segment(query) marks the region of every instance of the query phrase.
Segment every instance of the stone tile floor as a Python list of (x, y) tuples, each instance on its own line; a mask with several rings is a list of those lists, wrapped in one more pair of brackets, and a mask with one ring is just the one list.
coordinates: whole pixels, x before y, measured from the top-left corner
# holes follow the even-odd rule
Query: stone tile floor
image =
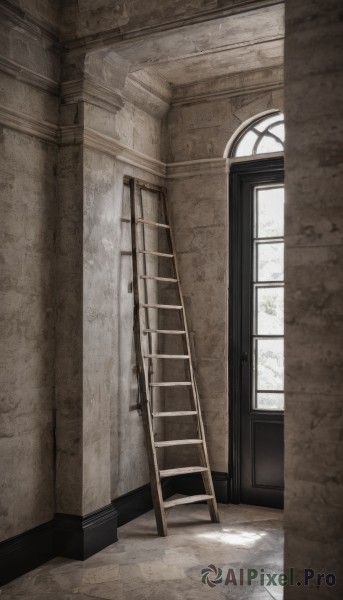
[[(239, 570), (248, 568), (263, 569), (265, 573), (282, 573), (283, 557), (283, 546), (282, 511), (278, 510), (242, 505), (219, 505), (221, 524), (212, 524), (209, 520), (206, 505), (192, 505), (173, 508), (168, 514), (169, 536), (163, 539), (156, 535), (154, 515), (151, 511), (119, 529), (118, 542), (83, 562), (57, 558), (10, 583), (0, 590), (0, 600), (89, 600), (94, 599), (113, 600), (189, 600), (227, 598), (234, 600), (281, 600), (283, 596), (282, 587), (256, 584), (236, 586), (232, 583), (225, 585), (228, 569), (233, 568), (238, 581)], [(211, 564), (222, 569), (222, 582), (212, 587), (201, 581), (201, 570)], [(210, 580), (216, 577), (211, 571)]]

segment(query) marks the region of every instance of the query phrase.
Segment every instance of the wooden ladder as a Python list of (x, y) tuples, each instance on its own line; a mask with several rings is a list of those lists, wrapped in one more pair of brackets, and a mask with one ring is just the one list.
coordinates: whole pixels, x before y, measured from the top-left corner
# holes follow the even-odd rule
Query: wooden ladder
[[(153, 503), (155, 512), (158, 535), (167, 536), (166, 509), (179, 505), (207, 501), (210, 517), (213, 522), (219, 522), (219, 517), (210, 468), (198, 393), (193, 368), (190, 343), (181, 288), (172, 229), (168, 215), (165, 189), (126, 176), (123, 183), (130, 186), (133, 275), (135, 344), (142, 416), (146, 441)], [(165, 501), (163, 497), (161, 479), (193, 473), (201, 473), (205, 493)], [(158, 419), (181, 418), (194, 418), (196, 435), (191, 439), (181, 439), (155, 442), (154, 427)], [(159, 469), (157, 448), (191, 445), (197, 449), (198, 457), (198, 465), (177, 468)], [(183, 389), (188, 387), (191, 410), (178, 410), (166, 412), (154, 408), (154, 393), (160, 393), (169, 388)], [(170, 360), (186, 361), (187, 381), (154, 381), (153, 361), (163, 361), (164, 365)], [(176, 290), (177, 304), (161, 304), (148, 298), (148, 282), (175, 284)], [(181, 325), (176, 329), (160, 328), (159, 324), (151, 326), (149, 315), (152, 309), (156, 310), (159, 318), (162, 311), (177, 311)], [(161, 354), (152, 348), (163, 336), (179, 336), (182, 340), (183, 354)], [(144, 211), (143, 192), (147, 192), (157, 203), (156, 213), (163, 215), (155, 219), (145, 218)], [(147, 273), (147, 259), (151, 262), (162, 260), (170, 261), (168, 270), (172, 272), (172, 277), (160, 276), (158, 263), (151, 274)], [(159, 252), (157, 247), (148, 249), (146, 241), (153, 229), (155, 233), (155, 243), (158, 235), (165, 234), (166, 252)]]

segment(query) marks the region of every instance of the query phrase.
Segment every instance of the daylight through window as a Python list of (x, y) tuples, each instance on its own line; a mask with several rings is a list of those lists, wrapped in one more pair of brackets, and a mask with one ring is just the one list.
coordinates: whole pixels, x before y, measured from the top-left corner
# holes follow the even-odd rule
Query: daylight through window
[(284, 148), (285, 129), (284, 124), (284, 116), (280, 111), (263, 117), (256, 121), (243, 131), (241, 135), (237, 140), (232, 151), (232, 157), (250, 156), (275, 152), (282, 152)]

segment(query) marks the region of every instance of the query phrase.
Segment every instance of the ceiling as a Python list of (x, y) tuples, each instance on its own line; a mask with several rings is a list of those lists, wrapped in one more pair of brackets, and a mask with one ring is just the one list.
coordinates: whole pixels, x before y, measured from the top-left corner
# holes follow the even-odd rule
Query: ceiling
[(128, 70), (132, 73), (137, 73), (144, 69), (162, 78), (172, 86), (179, 86), (207, 79), (240, 72), (283, 65), (284, 7), (281, 3), (276, 5), (213, 20), (203, 23), (182, 27), (172, 31), (155, 33), (132, 40), (121, 42), (106, 51), (106, 60), (112, 62), (118, 59), (118, 55), (128, 63)]

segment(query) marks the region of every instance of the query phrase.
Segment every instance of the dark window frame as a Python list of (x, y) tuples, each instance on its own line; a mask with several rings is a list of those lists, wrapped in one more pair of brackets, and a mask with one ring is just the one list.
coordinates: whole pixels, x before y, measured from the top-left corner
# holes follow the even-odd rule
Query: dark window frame
[[(229, 449), (229, 456), (230, 502), (239, 503), (241, 495), (241, 365), (245, 358), (242, 354), (241, 334), (242, 330), (242, 282), (241, 278), (242, 266), (242, 244), (243, 232), (242, 215), (240, 201), (243, 184), (273, 183), (280, 180), (280, 175), (284, 175), (284, 156), (275, 157), (271, 156), (270, 158), (249, 158), (231, 163), (229, 174), (229, 322), (229, 431), (230, 438)], [(252, 307), (249, 307), (250, 319)]]

